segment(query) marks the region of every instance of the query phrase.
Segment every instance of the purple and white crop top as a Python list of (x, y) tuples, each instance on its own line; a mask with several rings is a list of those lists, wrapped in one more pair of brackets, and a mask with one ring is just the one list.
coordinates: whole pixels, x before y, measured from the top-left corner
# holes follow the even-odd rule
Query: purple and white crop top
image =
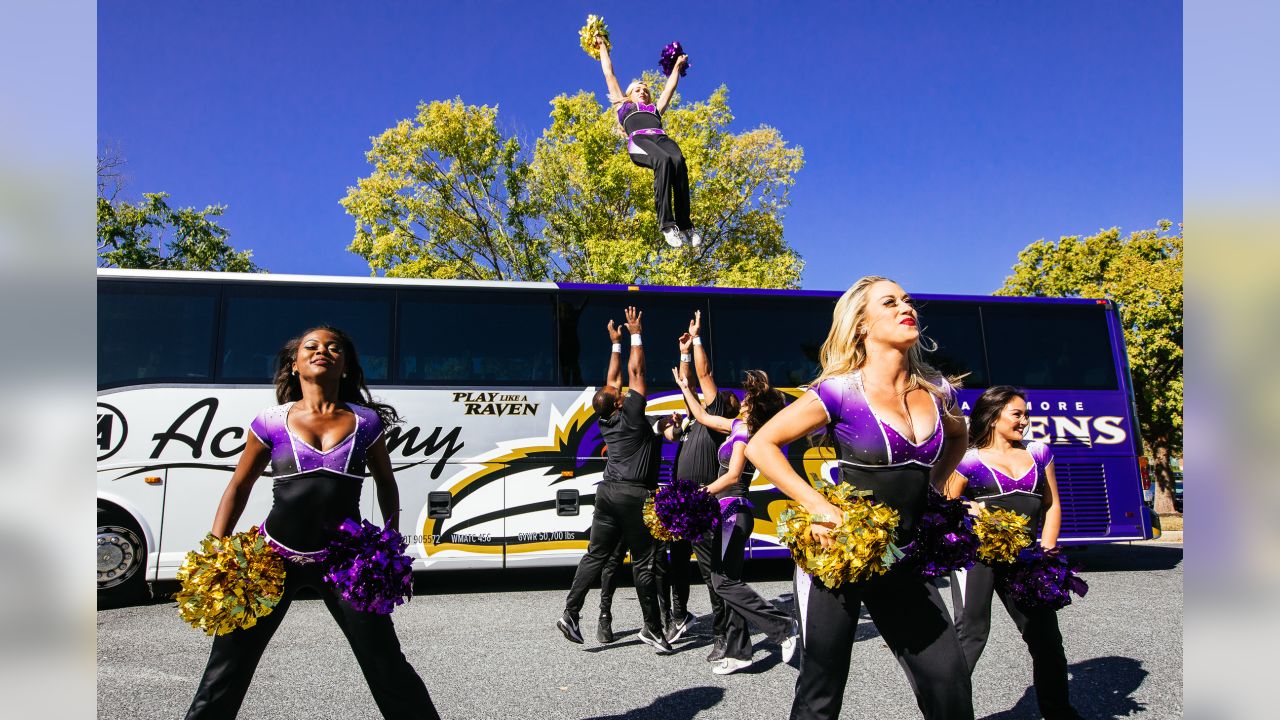
[(855, 466), (900, 466), (914, 464), (928, 468), (933, 466), (941, 455), (944, 440), (942, 415), (956, 406), (955, 389), (941, 377), (937, 380), (948, 394), (946, 402), (935, 398), (936, 418), (932, 431), (927, 438), (918, 443), (910, 441), (877, 415), (866, 399), (860, 371), (856, 371), (845, 375), (828, 378), (807, 390), (820, 398), (830, 423), (818, 432), (833, 430), (839, 453), (840, 462)]
[[(746, 445), (750, 440), (751, 435), (746, 422), (740, 419), (734, 419), (729, 434), (717, 450), (717, 457), (720, 464), (722, 473), (728, 470), (732, 457), (735, 445), (740, 444)], [(750, 462), (746, 461), (743, 469), (735, 484), (717, 494), (718, 498), (731, 497), (745, 497), (756, 469)]]
[(969, 449), (959, 464), (956, 471), (968, 480), (963, 495), (971, 499), (977, 499), (1017, 492), (1041, 496), (1047, 483), (1046, 470), (1054, 458), (1051, 448), (1045, 443), (1035, 441), (1025, 444), (1033, 463), (1020, 477), (1011, 477), (984, 462), (976, 448)]
[(273, 505), (261, 528), (272, 541), (295, 553), (315, 553), (324, 549), (338, 527), (346, 519), (360, 520), (359, 506), (368, 449), (383, 435), (384, 427), (377, 411), (353, 403), (347, 406), (355, 416), (357, 426), (348, 436), (328, 451), (322, 451), (301, 440), (288, 428), (287, 417), (293, 402), (263, 410), (250, 425), (250, 430), (259, 441), (270, 450), (273, 478)]
[(321, 451), (298, 438), (288, 427), (287, 418), (293, 402), (265, 409), (250, 424), (250, 430), (260, 442), (271, 450), (271, 463), (273, 475), (277, 480), (297, 474), (323, 470), (348, 477), (360, 479), (364, 478), (366, 451), (383, 433), (383, 423), (375, 410), (359, 405), (347, 405), (356, 418), (356, 429), (329, 451)]
[(631, 102), (623, 102), (617, 111), (617, 118), (624, 131), (630, 135), (639, 130), (662, 129), (661, 113), (657, 110), (656, 105)]

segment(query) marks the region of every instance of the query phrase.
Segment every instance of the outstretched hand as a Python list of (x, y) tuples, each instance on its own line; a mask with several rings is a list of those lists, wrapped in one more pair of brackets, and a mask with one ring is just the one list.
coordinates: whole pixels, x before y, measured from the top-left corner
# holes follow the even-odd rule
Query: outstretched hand
[(622, 338), (621, 326), (616, 326), (614, 320), (610, 319), (607, 325), (608, 332), (612, 343), (620, 343)]
[(641, 325), (642, 312), (637, 310), (634, 306), (628, 306), (625, 311), (626, 321), (626, 326), (629, 332), (633, 335), (638, 335), (642, 333), (642, 323)]
[(695, 310), (694, 317), (690, 320), (687, 334), (691, 336), (699, 336), (701, 325), (701, 310)]
[(676, 383), (682, 390), (688, 389), (688, 380), (679, 372), (678, 368), (672, 368), (672, 373)]
[(681, 54), (683, 55), (678, 56), (674, 65), (673, 70), (677, 71), (687, 65), (688, 58), (686, 54)]
[(688, 333), (683, 333), (678, 340), (679, 349), (682, 354), (686, 354), (690, 353), (692, 346), (692, 342), (693, 336)]

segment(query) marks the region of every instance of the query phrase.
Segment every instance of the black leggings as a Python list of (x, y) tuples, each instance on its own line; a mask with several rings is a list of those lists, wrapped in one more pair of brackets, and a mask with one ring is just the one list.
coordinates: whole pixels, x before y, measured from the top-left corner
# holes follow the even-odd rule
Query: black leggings
[(660, 636), (663, 631), (659, 612), (653, 572), (654, 554), (654, 541), (643, 521), (643, 506), (649, 491), (637, 485), (606, 481), (597, 486), (588, 547), (576, 570), (566, 602), (566, 611), (576, 618), (580, 615), (588, 591), (601, 578), (602, 570), (621, 542), (631, 551), (633, 576), (645, 624), (652, 633)]
[(654, 196), (659, 228), (663, 230), (673, 226), (683, 230), (691, 229), (693, 224), (690, 218), (690, 191), (687, 168), (681, 151), (677, 143), (665, 135), (637, 135), (630, 141), (643, 150), (644, 154), (628, 153), (635, 164), (652, 169), (654, 173)]
[(741, 579), (746, 545), (754, 519), (749, 511), (740, 510), (731, 521), (726, 521), (718, 531), (715, 540), (718, 552), (712, 563), (712, 575), (715, 593), (722, 598), (728, 609), (725, 653), (726, 657), (743, 660), (751, 660), (752, 652), (749, 624), (765, 632), (771, 641), (781, 643), (790, 635), (792, 627), (791, 616), (775, 608)]
[(1029, 610), (1017, 606), (996, 583), (996, 571), (989, 565), (978, 561), (969, 570), (952, 573), (951, 590), (956, 615), (955, 626), (970, 673), (975, 668), (989, 637), (993, 594), (997, 593), (1027, 646), (1032, 658), (1034, 683), (1040, 712), (1046, 720), (1076, 720), (1080, 717), (1069, 702), (1067, 663), (1055, 611), (1050, 609)]
[[(342, 598), (332, 585), (321, 580), (326, 568), (324, 563), (298, 564), (287, 561), (283, 597), (274, 610), (251, 627), (215, 637), (207, 666), (187, 715), (187, 720), (211, 718), (220, 720), (236, 717), (265, 648), (286, 614), (296, 592), (303, 587), (315, 588), (350, 644), (377, 705), (385, 718), (438, 720), (439, 716), (424, 684), (403, 654), (390, 616), (358, 611)], [(317, 716), (329, 714), (333, 708), (299, 709), (299, 714)]]
[(833, 719), (839, 716), (849, 672), (852, 648), (861, 605), (865, 604), (879, 633), (904, 670), (924, 717), (929, 720), (974, 720), (969, 673), (950, 616), (934, 584), (900, 568), (869, 580), (830, 589), (797, 568), (795, 596), (801, 619), (803, 657), (790, 716), (793, 720), (818, 718)]

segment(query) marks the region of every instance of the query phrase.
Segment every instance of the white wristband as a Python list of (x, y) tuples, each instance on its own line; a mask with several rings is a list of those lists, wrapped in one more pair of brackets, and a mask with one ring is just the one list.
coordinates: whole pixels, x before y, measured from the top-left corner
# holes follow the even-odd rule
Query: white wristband
[(681, 353), (680, 359), (682, 363), (687, 363), (691, 362), (691, 355), (687, 353)]
[(642, 341), (640, 334), (632, 334), (630, 337), (632, 347), (633, 346), (642, 346)]
[(612, 343), (612, 353), (620, 353), (622, 347), (620, 343)]
[(695, 345), (702, 345), (702, 342), (700, 336), (694, 336), (692, 339), (692, 344)]

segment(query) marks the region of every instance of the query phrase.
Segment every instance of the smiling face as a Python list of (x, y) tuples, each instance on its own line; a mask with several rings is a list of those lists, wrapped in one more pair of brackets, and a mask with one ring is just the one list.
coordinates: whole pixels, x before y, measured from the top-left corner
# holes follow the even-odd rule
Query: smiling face
[(328, 330), (318, 329), (306, 333), (299, 344), (292, 369), (302, 379), (319, 379), (327, 377), (341, 377), (346, 368), (346, 362), (344, 345), (340, 337)]
[(862, 327), (858, 329), (869, 344), (879, 343), (907, 350), (918, 341), (920, 336), (917, 313), (914, 301), (897, 283), (889, 280), (879, 280), (867, 289), (867, 302)]
[(1009, 402), (1005, 404), (995, 421), (993, 428), (994, 434), (1012, 443), (1021, 441), (1029, 424), (1029, 418), (1027, 404), (1023, 398), (1015, 396)]

